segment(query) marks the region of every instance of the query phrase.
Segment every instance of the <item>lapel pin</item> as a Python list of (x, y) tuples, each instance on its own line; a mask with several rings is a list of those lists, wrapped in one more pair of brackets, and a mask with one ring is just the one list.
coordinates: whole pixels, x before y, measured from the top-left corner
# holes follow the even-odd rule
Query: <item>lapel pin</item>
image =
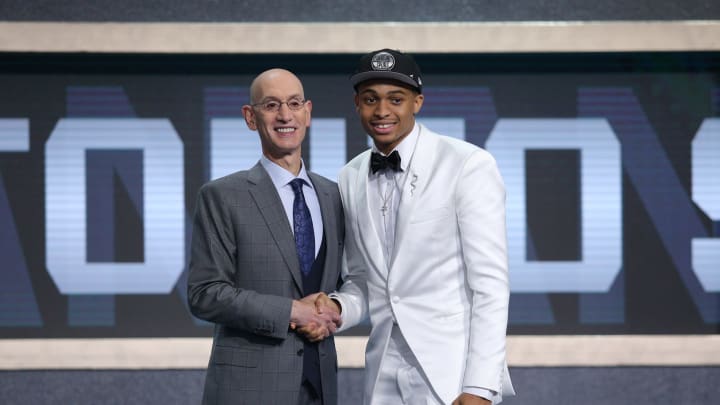
[(411, 188), (410, 192), (412, 197), (414, 195), (414, 191), (416, 187), (416, 182), (418, 177), (417, 175), (413, 173), (413, 177), (411, 182), (410, 184)]

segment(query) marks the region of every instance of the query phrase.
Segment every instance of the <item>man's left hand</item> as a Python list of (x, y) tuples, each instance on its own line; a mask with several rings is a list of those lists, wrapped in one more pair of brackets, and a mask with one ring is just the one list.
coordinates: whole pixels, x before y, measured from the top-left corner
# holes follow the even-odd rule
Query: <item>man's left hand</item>
[(452, 402), (452, 405), (490, 405), (491, 401), (478, 396), (466, 393), (462, 393), (461, 395)]

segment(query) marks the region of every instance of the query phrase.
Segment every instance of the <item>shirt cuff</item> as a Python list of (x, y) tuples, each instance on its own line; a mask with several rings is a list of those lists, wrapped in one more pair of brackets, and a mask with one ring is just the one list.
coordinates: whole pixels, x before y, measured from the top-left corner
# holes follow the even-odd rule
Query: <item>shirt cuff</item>
[(340, 315), (342, 320), (344, 320), (343, 302), (339, 295), (335, 292), (333, 292), (329, 294), (328, 295), (329, 298), (335, 301), (340, 308)]
[(495, 392), (487, 389), (477, 387), (465, 386), (463, 388), (463, 392), (481, 397), (487, 400), (492, 402), (493, 397), (497, 396)]

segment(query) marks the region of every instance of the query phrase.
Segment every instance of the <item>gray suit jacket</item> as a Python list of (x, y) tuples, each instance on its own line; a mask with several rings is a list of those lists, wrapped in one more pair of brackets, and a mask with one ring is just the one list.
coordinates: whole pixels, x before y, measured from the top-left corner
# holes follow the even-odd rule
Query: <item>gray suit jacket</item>
[[(302, 279), (292, 231), (278, 194), (269, 176), (259, 163), (249, 170), (238, 172), (205, 184), (199, 191), (194, 219), (188, 282), (188, 299), (191, 312), (199, 318), (215, 323), (213, 345), (206, 377), (203, 399), (204, 404), (264, 404), (295, 405), (301, 383), (303, 346), (303, 339), (289, 328), (292, 300), (303, 297)], [(344, 235), (344, 221), (338, 189), (335, 183), (313, 173), (308, 173), (317, 193), (322, 214), (327, 249), (321, 291), (330, 292), (338, 287)], [(337, 361), (333, 337), (321, 342), (319, 346), (323, 395), (326, 405), (334, 405), (337, 400)]]

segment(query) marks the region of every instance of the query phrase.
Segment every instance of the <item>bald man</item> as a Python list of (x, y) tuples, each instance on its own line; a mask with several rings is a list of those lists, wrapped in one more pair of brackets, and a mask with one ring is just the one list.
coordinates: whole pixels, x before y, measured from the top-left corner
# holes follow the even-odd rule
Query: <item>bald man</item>
[(336, 352), (332, 335), (340, 318), (333, 314), (317, 314), (313, 304), (318, 293), (336, 290), (340, 279), (340, 258), (343, 250), (344, 224), (339, 193), (336, 184), (307, 170), (301, 156), (301, 145), (311, 121), (312, 102), (305, 99), (302, 83), (293, 73), (282, 69), (272, 69), (257, 75), (250, 87), (250, 103), (242, 108), (247, 127), (259, 134), (262, 150), (260, 161), (253, 167), (207, 183), (199, 191), (195, 209), (188, 282), (188, 302), (193, 315), (215, 324), (212, 350), (207, 371), (203, 397), (203, 404), (264, 404), (335, 405), (337, 401)]

